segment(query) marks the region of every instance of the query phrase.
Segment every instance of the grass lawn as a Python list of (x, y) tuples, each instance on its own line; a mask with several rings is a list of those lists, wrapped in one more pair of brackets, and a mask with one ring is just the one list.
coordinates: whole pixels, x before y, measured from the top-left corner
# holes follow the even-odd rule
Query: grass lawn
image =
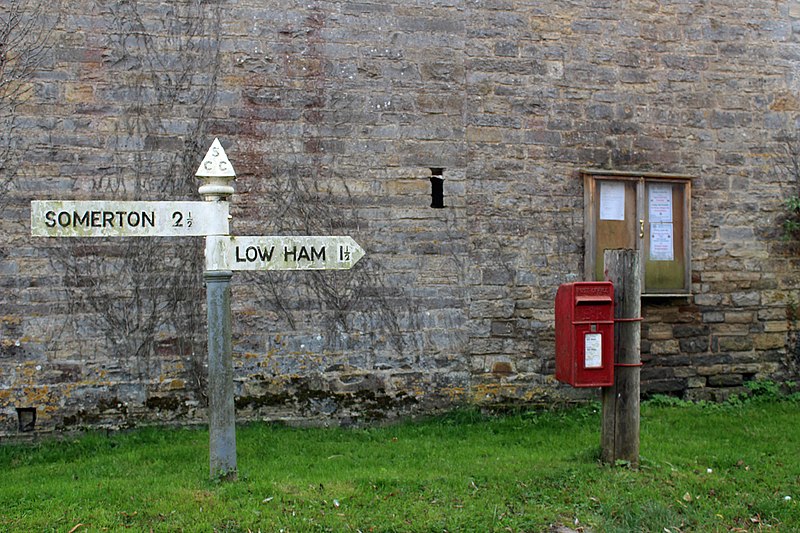
[(196, 429), (143, 429), (109, 436), (92, 434), (64, 442), (0, 446), (0, 531), (96, 531), (129, 529), (136, 531), (438, 531), (546, 531), (555, 524), (594, 531), (800, 531), (800, 401), (750, 402), (737, 406), (643, 405), (640, 470), (598, 464), (600, 418), (596, 408), (586, 407), (554, 412), (521, 413), (493, 417), (466, 410), (438, 418), (372, 429), (299, 429), (257, 423), (238, 428), (239, 482), (223, 483), (208, 480), (208, 434)]

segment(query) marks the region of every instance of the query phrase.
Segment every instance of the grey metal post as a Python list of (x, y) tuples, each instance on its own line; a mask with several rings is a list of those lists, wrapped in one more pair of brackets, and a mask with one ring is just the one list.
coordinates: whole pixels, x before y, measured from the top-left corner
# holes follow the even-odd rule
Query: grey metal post
[[(237, 470), (231, 328), (231, 283), (232, 272), (228, 270), (204, 270), (207, 295), (208, 342), (208, 375), (210, 475), (212, 479), (237, 480)], [(235, 176), (235, 172), (218, 139), (215, 139), (195, 175), (203, 182), (198, 190), (206, 201), (226, 201), (235, 191), (231, 184)], [(211, 238), (206, 238), (207, 249)]]
[(210, 474), (212, 479), (235, 480), (237, 475), (237, 465), (233, 379), (231, 328), (231, 292), (230, 283), (232, 276), (232, 271), (204, 271), (207, 295), (208, 339), (208, 384), (210, 451)]

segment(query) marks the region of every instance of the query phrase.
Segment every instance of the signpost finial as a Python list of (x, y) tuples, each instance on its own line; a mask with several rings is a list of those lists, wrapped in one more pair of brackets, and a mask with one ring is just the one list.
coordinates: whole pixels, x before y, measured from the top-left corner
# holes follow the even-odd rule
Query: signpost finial
[(219, 140), (215, 138), (195, 175), (203, 182), (197, 191), (208, 201), (225, 199), (235, 192), (230, 182), (237, 176)]

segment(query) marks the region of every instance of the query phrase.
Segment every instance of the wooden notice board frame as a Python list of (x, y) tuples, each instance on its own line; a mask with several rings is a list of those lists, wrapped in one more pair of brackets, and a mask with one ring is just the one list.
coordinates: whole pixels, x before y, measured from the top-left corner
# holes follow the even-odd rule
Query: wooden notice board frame
[(643, 297), (688, 297), (691, 293), (691, 176), (675, 174), (643, 173), (588, 169), (581, 169), (584, 182), (584, 200), (585, 214), (584, 233), (586, 246), (584, 264), (586, 281), (600, 281), (604, 280), (603, 255), (605, 249), (629, 248), (639, 251)]

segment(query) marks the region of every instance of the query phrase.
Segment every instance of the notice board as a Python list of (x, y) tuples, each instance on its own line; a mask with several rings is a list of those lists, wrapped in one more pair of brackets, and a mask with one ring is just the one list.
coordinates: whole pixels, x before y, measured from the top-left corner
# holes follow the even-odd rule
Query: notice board
[(691, 177), (679, 175), (583, 170), (585, 215), (585, 276), (588, 281), (604, 281), (603, 253), (608, 249), (634, 249), (640, 252), (642, 296), (685, 296), (691, 293)]

